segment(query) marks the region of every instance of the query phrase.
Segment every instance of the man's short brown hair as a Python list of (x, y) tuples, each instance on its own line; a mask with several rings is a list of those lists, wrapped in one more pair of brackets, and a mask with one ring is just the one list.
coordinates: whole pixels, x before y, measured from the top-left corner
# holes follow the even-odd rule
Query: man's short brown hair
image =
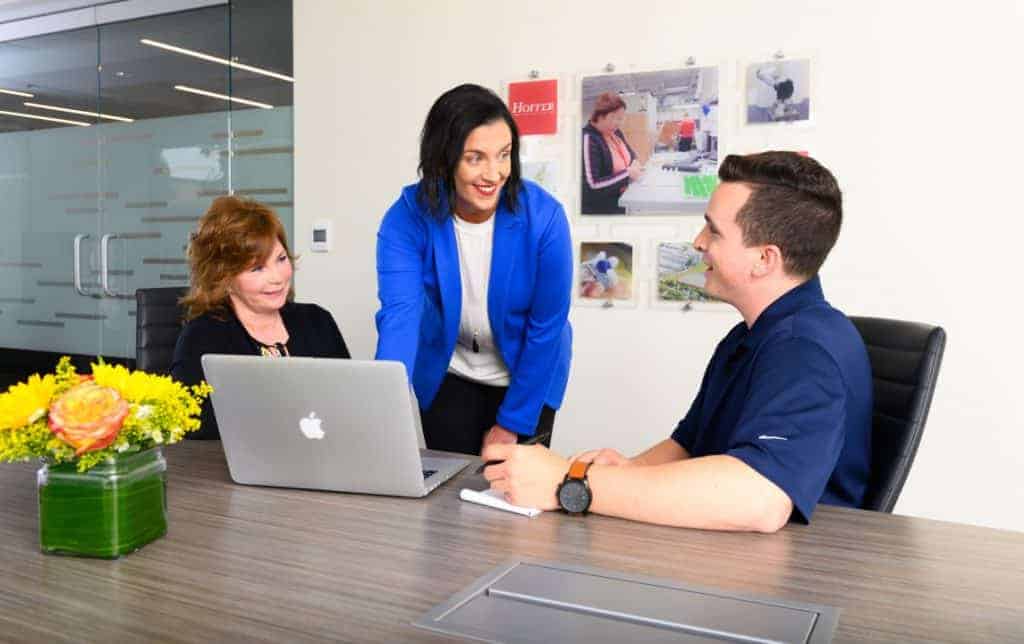
[(830, 171), (812, 158), (792, 152), (770, 151), (746, 156), (728, 155), (719, 168), (720, 181), (743, 183), (751, 189), (751, 194), (736, 216), (737, 223), (742, 230), (744, 243), (749, 246), (774, 244), (780, 248), (786, 272), (791, 275), (806, 278), (815, 276), (838, 238), (842, 219), (842, 196), (837, 181)]

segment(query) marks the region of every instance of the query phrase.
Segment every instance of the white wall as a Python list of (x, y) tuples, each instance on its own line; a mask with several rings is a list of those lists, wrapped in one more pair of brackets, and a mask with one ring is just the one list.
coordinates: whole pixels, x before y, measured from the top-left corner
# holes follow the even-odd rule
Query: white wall
[[(900, 513), (1023, 530), (1024, 396), (1018, 389), (1024, 354), (1018, 335), (1018, 250), (1022, 239), (1020, 72), (1023, 25), (1021, 2), (980, 2), (969, 12), (932, 3), (837, 3), (794, 0), (692, 3), (669, 0), (558, 2), (531, 0), (500, 3), (295, 0), (296, 247), (305, 255), (296, 283), (300, 299), (319, 302), (333, 311), (356, 357), (372, 357), (375, 341), (375, 234), (381, 216), (403, 185), (415, 180), (418, 132), (430, 104), (442, 91), (462, 82), (476, 82), (500, 91), (502, 81), (523, 78), (531, 68), (568, 78), (615, 63), (618, 71), (679, 63), (693, 55), (701, 64), (723, 62), (722, 98), (741, 97), (737, 61), (762, 58), (776, 51), (813, 53), (817, 64), (813, 130), (743, 131), (734, 112), (721, 118), (723, 151), (748, 152), (771, 145), (807, 149), (835, 172), (846, 195), (846, 219), (839, 243), (822, 272), (827, 297), (847, 313), (913, 319), (944, 325), (950, 337), (935, 400), (917, 460), (896, 510)], [(585, 447), (610, 445), (631, 452), (667, 436), (689, 405), (714, 345), (738, 317), (730, 314), (652, 311), (642, 304), (634, 310), (574, 309), (575, 361), (566, 402), (556, 421), (555, 449), (566, 454)], [(313, 218), (333, 218), (337, 235), (332, 255), (309, 254), (307, 237)], [(651, 235), (638, 228), (643, 252)]]

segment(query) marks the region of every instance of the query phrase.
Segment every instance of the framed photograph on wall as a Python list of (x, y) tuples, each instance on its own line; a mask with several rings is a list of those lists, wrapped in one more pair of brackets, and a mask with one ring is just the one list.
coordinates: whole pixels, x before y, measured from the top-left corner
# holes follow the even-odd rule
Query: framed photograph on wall
[(585, 215), (700, 215), (716, 185), (719, 154), (719, 68), (714, 66), (583, 76), (580, 81), (580, 214)]
[(725, 304), (708, 294), (704, 288), (707, 266), (704, 262), (702, 253), (695, 248), (691, 242), (679, 241), (656, 241), (654, 245), (655, 275), (652, 302), (659, 308), (677, 308), (684, 306), (698, 304), (716, 304), (720, 306)]
[(561, 136), (525, 136), (520, 138), (520, 164), (522, 177), (533, 181), (555, 196), (561, 198), (567, 192), (566, 181), (563, 171), (563, 160), (567, 151), (567, 146), (560, 140)]
[(520, 132), (520, 165), (523, 178), (535, 182), (562, 202), (567, 204), (567, 196), (572, 194), (571, 177), (567, 165), (571, 159), (571, 136), (574, 129), (571, 125), (572, 117), (567, 115), (566, 100), (572, 100), (562, 95), (561, 88), (572, 86), (572, 76), (554, 74), (541, 78), (518, 78), (502, 82), (502, 88), (507, 104)]
[(542, 135), (555, 135), (558, 130), (558, 79), (544, 79), (513, 82), (507, 83), (507, 104), (521, 136)]
[(795, 58), (747, 63), (744, 75), (746, 92), (745, 109), (747, 125), (758, 125), (778, 123), (809, 123), (812, 115), (812, 79), (810, 58)]
[(635, 288), (634, 269), (635, 265), (634, 247), (632, 243), (621, 241), (584, 241), (579, 244), (575, 297), (577, 305), (606, 306), (635, 305)]

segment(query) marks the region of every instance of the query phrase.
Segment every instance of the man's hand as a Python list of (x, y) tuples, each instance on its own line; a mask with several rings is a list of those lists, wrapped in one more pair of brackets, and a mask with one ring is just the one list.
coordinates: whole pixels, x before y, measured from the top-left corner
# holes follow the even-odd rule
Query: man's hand
[(486, 461), (504, 461), (484, 468), (484, 476), (491, 483), (491, 488), (503, 494), (505, 499), (512, 504), (546, 510), (558, 509), (556, 490), (568, 471), (570, 462), (541, 445), (520, 446), (516, 445), (495, 444), (486, 447), (480, 456)]
[(632, 460), (614, 449), (608, 448), (586, 451), (578, 454), (569, 460), (571, 462), (576, 461), (580, 461), (584, 463), (592, 463), (596, 465), (628, 466), (634, 464)]
[(481, 450), (482, 451), (491, 444), (513, 444), (517, 443), (518, 438), (517, 434), (495, 423), (493, 427), (485, 433), (482, 443)]

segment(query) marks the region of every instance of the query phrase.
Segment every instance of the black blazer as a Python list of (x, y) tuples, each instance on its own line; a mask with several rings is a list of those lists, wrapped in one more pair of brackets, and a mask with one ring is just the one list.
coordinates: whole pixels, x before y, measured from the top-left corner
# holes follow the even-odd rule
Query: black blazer
[[(197, 384), (204, 379), (200, 360), (203, 355), (209, 353), (244, 355), (259, 355), (258, 347), (235, 316), (229, 312), (225, 320), (219, 320), (208, 314), (196, 318), (187, 323), (178, 338), (172, 359), (171, 374), (173, 378), (187, 385)], [(343, 358), (347, 359), (351, 357), (339, 329), (330, 313), (317, 305), (289, 302), (280, 311), (289, 336), (287, 347), (290, 355), (308, 357)], [(200, 430), (185, 436), (200, 439), (219, 439), (219, 433), (210, 401), (206, 400), (203, 405)]]
[[(600, 132), (589, 123), (583, 129), (581, 187), (581, 214), (625, 214), (625, 209), (618, 206), (618, 199), (629, 183), (628, 170), (613, 174), (612, 153)], [(630, 164), (637, 158), (635, 151), (629, 145), (620, 129), (613, 133), (624, 142), (630, 156)]]

